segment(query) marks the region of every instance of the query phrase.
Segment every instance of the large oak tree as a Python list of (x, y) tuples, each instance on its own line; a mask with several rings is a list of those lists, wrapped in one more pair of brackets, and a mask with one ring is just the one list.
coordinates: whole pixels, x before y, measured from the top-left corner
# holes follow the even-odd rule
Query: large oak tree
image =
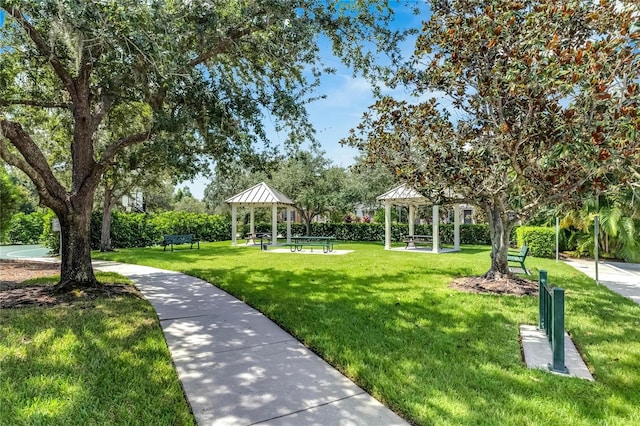
[(483, 208), (488, 217), (492, 244), (491, 266), (485, 277), (491, 278), (510, 274), (506, 259), (510, 232), (518, 221), (528, 217), (544, 204), (559, 204), (620, 186), (628, 187), (633, 179), (637, 181), (640, 152), (640, 54), (639, 5), (630, 1), (573, 1), (537, 0), (511, 1), (444, 0), (432, 2), (432, 13), (416, 43), (413, 65), (396, 76), (396, 81), (410, 84), (417, 99), (414, 103), (386, 97), (378, 101), (364, 117), (360, 125), (346, 141), (366, 152), (369, 160), (384, 163), (400, 178), (414, 185), (437, 202), (447, 201), (448, 190)]
[[(89, 225), (94, 193), (102, 177), (120, 151), (153, 140), (175, 157), (203, 152), (222, 162), (255, 151), (258, 140), (269, 146), (261, 119), (268, 110), (278, 129), (289, 128), (292, 141), (312, 135), (304, 104), (311, 99), (319, 75), (325, 70), (320, 62), (319, 36), (327, 37), (335, 54), (366, 76), (380, 69), (373, 63), (378, 50), (394, 55), (393, 46), (401, 37), (387, 27), (392, 14), (385, 1), (353, 2), (314, 0), (180, 1), (119, 1), (79, 2), (66, 0), (22, 1), (0, 0), (0, 11), (4, 11), (4, 22), (0, 30), (0, 156), (9, 164), (23, 170), (35, 184), (42, 203), (54, 210), (62, 226), (62, 258), (60, 291), (96, 284), (90, 258)], [(70, 154), (71, 185), (66, 186), (53, 175), (55, 166), (40, 147), (52, 129), (44, 129), (52, 121), (41, 116), (55, 116), (68, 131), (66, 146)], [(138, 128), (103, 140), (96, 135), (105, 129), (105, 121), (115, 109), (129, 108)], [(142, 105), (137, 113), (132, 105)]]

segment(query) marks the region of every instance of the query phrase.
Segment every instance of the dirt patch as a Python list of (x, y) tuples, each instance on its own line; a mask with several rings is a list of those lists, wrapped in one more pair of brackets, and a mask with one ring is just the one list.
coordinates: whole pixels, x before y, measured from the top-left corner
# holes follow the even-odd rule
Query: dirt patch
[(0, 260), (0, 291), (2, 291), (19, 287), (19, 284), (26, 280), (34, 278), (56, 275), (60, 274), (60, 262), (40, 262), (20, 260)]
[(95, 288), (77, 290), (62, 294), (54, 293), (52, 285), (23, 285), (23, 281), (34, 278), (56, 275), (60, 274), (60, 264), (56, 263), (12, 260), (10, 261), (0, 260), (0, 308), (34, 307), (35, 306), (46, 307), (69, 304), (80, 301), (92, 300), (101, 297), (111, 298), (126, 295), (142, 297), (135, 287), (127, 285), (107, 285)]
[(519, 277), (495, 279), (491, 280), (480, 277), (464, 277), (455, 279), (451, 282), (450, 287), (463, 291), (478, 293), (483, 293), (522, 296), (529, 295), (534, 296), (538, 296), (538, 283), (525, 279)]

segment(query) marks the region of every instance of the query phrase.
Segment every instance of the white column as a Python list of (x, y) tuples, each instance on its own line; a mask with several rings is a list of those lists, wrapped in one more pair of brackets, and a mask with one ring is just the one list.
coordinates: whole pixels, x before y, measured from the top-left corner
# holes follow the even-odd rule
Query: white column
[(277, 205), (273, 205), (272, 210), (272, 244), (275, 245), (277, 244)]
[(408, 217), (409, 225), (409, 235), (415, 235), (414, 232), (415, 211), (415, 206), (411, 205), (409, 207), (409, 219)]
[(459, 250), (460, 248), (460, 205), (455, 203), (454, 208), (454, 250)]
[(250, 233), (253, 237), (255, 234), (255, 219), (254, 221), (255, 215), (255, 208), (254, 206), (250, 206)]
[(236, 204), (232, 204), (232, 211), (231, 230), (232, 246), (236, 246), (237, 244), (236, 240), (237, 228), (237, 208)]
[(385, 250), (390, 250), (391, 248), (391, 203), (389, 202), (385, 202)]
[(440, 247), (439, 238), (439, 205), (433, 205), (432, 210), (432, 237), (433, 245), (432, 249), (433, 253), (439, 253), (439, 245)]
[(286, 234), (287, 240), (287, 244), (291, 244), (291, 214), (293, 210), (290, 206), (287, 206), (286, 210), (287, 220), (287, 236)]

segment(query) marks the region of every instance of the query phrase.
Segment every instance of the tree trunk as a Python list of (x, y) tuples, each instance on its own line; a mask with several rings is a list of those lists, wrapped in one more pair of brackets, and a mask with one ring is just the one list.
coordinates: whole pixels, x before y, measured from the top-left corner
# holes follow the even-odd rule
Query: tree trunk
[(311, 221), (313, 217), (309, 212), (309, 210), (296, 207), (296, 208), (299, 213), (302, 220), (304, 221), (306, 230), (306, 235), (311, 235), (310, 232)]
[(491, 242), (491, 266), (488, 272), (483, 276), (488, 279), (499, 279), (505, 277), (512, 277), (513, 275), (509, 270), (507, 258), (508, 254), (510, 235), (513, 225), (509, 219), (506, 211), (500, 202), (495, 202), (491, 205), (487, 205), (483, 206), (488, 216)]
[(112, 218), (111, 211), (112, 213), (113, 202), (112, 197), (113, 193), (111, 188), (108, 183), (105, 183), (104, 188), (103, 214), (102, 219), (101, 231), (100, 252), (114, 251), (111, 246), (110, 230)]
[(91, 261), (90, 233), (92, 193), (88, 193), (82, 197), (76, 196), (71, 208), (65, 212), (56, 212), (60, 221), (62, 237), (61, 258), (62, 258), (60, 283), (56, 284), (56, 291), (62, 293), (77, 289), (97, 287), (99, 284), (95, 277)]

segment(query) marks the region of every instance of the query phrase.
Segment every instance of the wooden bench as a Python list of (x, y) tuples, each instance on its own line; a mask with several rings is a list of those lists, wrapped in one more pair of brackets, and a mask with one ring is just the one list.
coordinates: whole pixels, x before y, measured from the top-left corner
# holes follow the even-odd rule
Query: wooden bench
[(531, 275), (528, 271), (525, 266), (525, 260), (528, 254), (529, 249), (527, 245), (523, 245), (518, 253), (508, 253), (507, 259), (509, 264), (511, 262), (517, 263), (524, 271), (525, 275)]
[(433, 240), (432, 236), (428, 235), (409, 235), (402, 241), (406, 244), (405, 249), (412, 248), (417, 248), (418, 245), (433, 245)]
[(170, 246), (172, 253), (174, 250), (174, 245), (183, 244), (190, 244), (190, 248), (192, 249), (193, 245), (197, 243), (197, 247), (199, 250), (199, 239), (195, 238), (192, 234), (186, 234), (184, 235), (164, 235), (163, 240), (161, 243), (164, 247), (163, 251), (166, 251), (166, 247)]

